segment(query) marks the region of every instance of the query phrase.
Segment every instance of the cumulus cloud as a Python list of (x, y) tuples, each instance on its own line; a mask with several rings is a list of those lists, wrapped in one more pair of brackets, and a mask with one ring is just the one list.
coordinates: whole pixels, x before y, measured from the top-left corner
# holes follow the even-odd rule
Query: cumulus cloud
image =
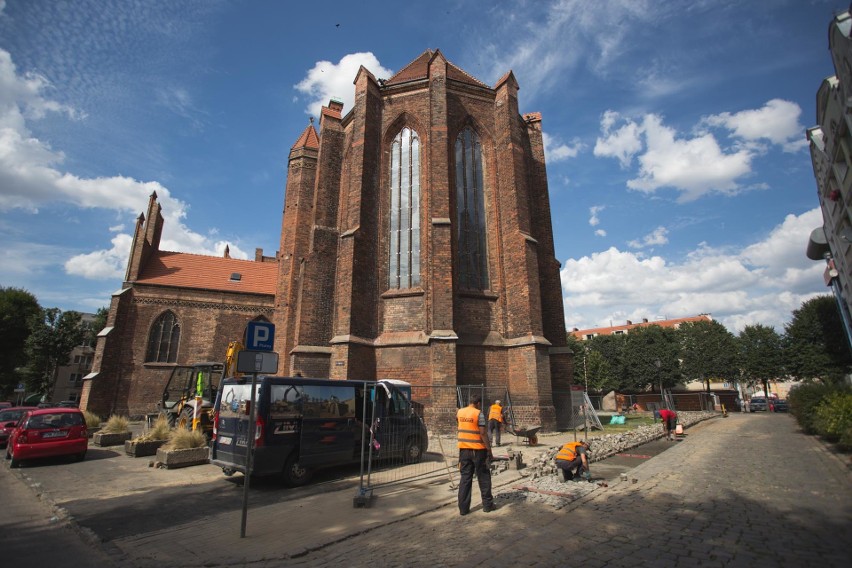
[(798, 104), (780, 99), (772, 99), (759, 109), (746, 110), (734, 113), (726, 112), (704, 118), (702, 123), (708, 126), (721, 127), (731, 130), (731, 135), (746, 141), (758, 141), (765, 140), (772, 144), (780, 146), (785, 152), (795, 152), (807, 146), (807, 142), (801, 134), (805, 129), (799, 120), (802, 111)]
[[(209, 237), (190, 230), (185, 223), (188, 205), (174, 197), (168, 189), (156, 181), (145, 182), (124, 176), (84, 178), (63, 170), (64, 154), (32, 135), (27, 122), (40, 119), (50, 113), (62, 113), (73, 119), (84, 118), (72, 108), (56, 103), (43, 94), (50, 85), (43, 77), (26, 73), (20, 75), (8, 51), (0, 49), (0, 189), (0, 211), (20, 209), (37, 215), (40, 207), (61, 203), (82, 209), (102, 209), (114, 211), (121, 215), (136, 215), (145, 209), (150, 195), (155, 191), (163, 208), (166, 221), (161, 245), (163, 249), (208, 254), (221, 254), (225, 243), (212, 241)], [(88, 278), (114, 278), (123, 276), (131, 235), (118, 233), (112, 239), (110, 248), (73, 256), (64, 263), (67, 273)], [(231, 243), (231, 255), (236, 258), (248, 258), (247, 254)], [(122, 230), (122, 224), (109, 228), (113, 233)]]
[(662, 226), (660, 226), (650, 233), (651, 234), (646, 235), (640, 239), (628, 242), (629, 248), (639, 249), (651, 246), (662, 245), (668, 243), (668, 229)]
[(353, 83), (360, 67), (364, 66), (377, 78), (388, 78), (393, 74), (391, 70), (384, 68), (372, 52), (359, 52), (346, 55), (336, 64), (325, 60), (316, 62), (306, 75), (294, 88), (305, 96), (308, 100), (308, 105), (304, 111), (308, 114), (318, 117), (321, 111), (321, 107), (328, 104), (330, 99), (334, 98), (343, 101), (345, 114), (354, 106), (354, 88)]
[(558, 137), (552, 136), (545, 132), (542, 132), (543, 142), (544, 146), (545, 158), (548, 163), (552, 163), (563, 161), (577, 156), (584, 146), (578, 138), (573, 139), (570, 144), (563, 144)]
[(567, 327), (582, 329), (609, 325), (610, 321), (652, 319), (659, 316), (670, 318), (708, 313), (732, 330), (740, 330), (746, 325), (760, 323), (782, 329), (792, 312), (812, 295), (813, 282), (821, 281), (824, 264), (808, 260), (802, 252), (812, 227), (822, 224), (820, 209), (814, 209), (799, 215), (790, 215), (761, 240), (737, 250), (718, 249), (702, 244), (678, 262), (668, 261), (660, 256), (648, 256), (611, 247), (604, 251), (565, 262), (561, 272)]
[(612, 157), (618, 159), (622, 169), (631, 165), (634, 156), (643, 149), (640, 126), (632, 121), (625, 121), (619, 128), (612, 130), (620, 118), (619, 113), (609, 110), (603, 114), (601, 121), (601, 131), (604, 136), (597, 138), (593, 152), (596, 157)]
[(605, 206), (591, 206), (590, 209), (590, 214), (589, 223), (591, 226), (595, 226), (599, 225), (600, 221), (598, 214), (606, 208)]

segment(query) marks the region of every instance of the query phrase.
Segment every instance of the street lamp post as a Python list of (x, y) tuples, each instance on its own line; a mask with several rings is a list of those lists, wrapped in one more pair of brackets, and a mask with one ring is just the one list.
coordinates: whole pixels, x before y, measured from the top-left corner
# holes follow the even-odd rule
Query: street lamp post
[(664, 407), (666, 406), (665, 401), (663, 390), (663, 384), (661, 375), (660, 371), (661, 367), (661, 361), (658, 359), (656, 359), (655, 363), (654, 363), (657, 369), (657, 376), (659, 383), (660, 387), (661, 401), (662, 406)]

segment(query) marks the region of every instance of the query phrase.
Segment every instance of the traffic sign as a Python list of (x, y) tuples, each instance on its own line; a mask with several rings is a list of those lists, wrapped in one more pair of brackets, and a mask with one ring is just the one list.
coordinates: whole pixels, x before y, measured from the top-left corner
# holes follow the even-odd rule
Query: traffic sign
[(246, 349), (254, 351), (271, 351), (273, 348), (275, 327), (273, 323), (258, 321), (253, 321), (248, 323), (247, 328), (247, 342)]

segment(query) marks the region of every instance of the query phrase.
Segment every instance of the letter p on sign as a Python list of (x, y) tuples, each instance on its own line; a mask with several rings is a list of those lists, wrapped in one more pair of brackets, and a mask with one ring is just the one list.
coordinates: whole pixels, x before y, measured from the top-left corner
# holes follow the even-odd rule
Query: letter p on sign
[(272, 351), (274, 343), (274, 336), (275, 326), (267, 322), (254, 321), (248, 323), (247, 330), (247, 349), (257, 351)]

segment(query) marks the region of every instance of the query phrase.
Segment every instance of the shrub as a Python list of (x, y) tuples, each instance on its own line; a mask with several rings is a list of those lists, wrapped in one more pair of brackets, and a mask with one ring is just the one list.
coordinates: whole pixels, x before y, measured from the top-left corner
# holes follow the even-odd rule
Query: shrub
[(788, 395), (788, 399), (790, 410), (805, 433), (813, 435), (818, 433), (815, 423), (816, 417), (816, 409), (832, 393), (842, 391), (842, 387), (831, 386), (819, 383), (810, 383), (797, 386), (792, 389)]
[(111, 415), (102, 428), (102, 432), (109, 433), (118, 433), (127, 432), (129, 428), (129, 420), (126, 416)]
[(169, 435), (169, 441), (163, 446), (167, 449), (185, 449), (203, 447), (207, 445), (207, 441), (203, 433), (199, 430), (194, 431), (182, 429), (173, 429)]
[(165, 440), (169, 438), (171, 429), (167, 417), (164, 415), (160, 415), (149, 430), (141, 435), (136, 439), (139, 441), (144, 441)]
[(852, 392), (833, 392), (824, 398), (821, 404), (814, 411), (814, 426), (818, 433), (830, 441), (835, 442), (839, 441), (844, 433), (852, 427)]
[(851, 423), (841, 435), (838, 444), (839, 448), (844, 451), (852, 451), (852, 425)]
[(91, 429), (99, 427), (102, 421), (102, 419), (97, 415), (87, 410), (83, 411), (84, 417), (87, 427)]

